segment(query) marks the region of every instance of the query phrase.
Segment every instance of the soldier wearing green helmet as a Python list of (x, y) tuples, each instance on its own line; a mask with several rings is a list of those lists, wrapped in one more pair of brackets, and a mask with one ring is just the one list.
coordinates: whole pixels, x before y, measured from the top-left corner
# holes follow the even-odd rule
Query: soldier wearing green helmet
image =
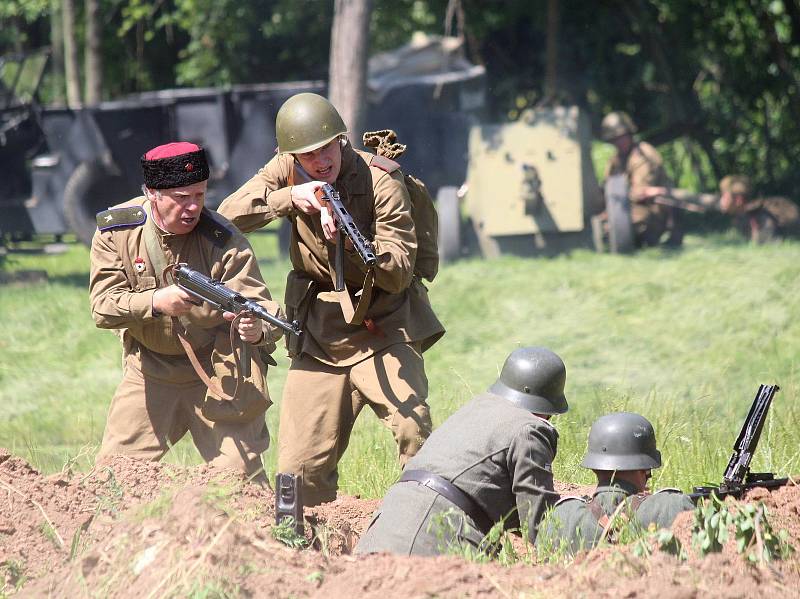
[[(276, 115), (277, 154), (255, 176), (222, 202), (218, 210), (244, 232), (253, 231), (278, 218), (288, 218), (292, 225), (289, 252), (293, 269), (288, 275), (285, 300), (287, 317), (299, 320), (305, 334), (286, 340), (291, 362), (281, 404), (278, 471), (299, 475), (306, 506), (334, 500), (338, 486), (338, 462), (346, 449), (354, 422), (363, 407), (367, 404), (395, 438), (401, 465), (414, 455), (431, 432), (431, 422), (427, 403), (428, 387), (422, 354), (445, 333), (431, 307), (426, 289), (415, 272), (417, 242), (410, 197), (398, 164), (386, 157), (355, 150), (347, 138), (347, 128), (335, 107), (324, 97), (308, 92), (289, 97)], [(378, 263), (368, 268), (347, 243), (344, 252), (345, 291), (335, 291), (333, 277), (337, 224), (315, 194), (326, 182), (335, 188), (358, 229), (373, 242)]]
[(569, 407), (565, 396), (566, 368), (560, 357), (542, 346), (516, 349), (507, 358), (498, 379), (486, 392), (473, 398), (436, 429), (419, 452), (408, 462), (399, 481), (390, 488), (367, 530), (356, 547), (356, 553), (389, 552), (404, 555), (434, 555), (463, 550), (492, 551), (485, 536), (495, 523), (502, 522), (505, 529), (522, 529), (525, 522), (530, 540), (535, 540), (540, 517), (558, 498), (553, 486), (552, 463), (556, 455), (558, 433), (548, 420), (554, 415), (565, 413)]
[(636, 141), (633, 136), (638, 130), (628, 113), (619, 111), (607, 114), (603, 119), (601, 125), (601, 135), (603, 140), (614, 145), (616, 149), (616, 153), (607, 165), (604, 178), (623, 173), (627, 179), (631, 209), (631, 220), (636, 246), (657, 246), (666, 232), (670, 233), (665, 244), (676, 246), (682, 243), (682, 230), (678, 221), (678, 213), (676, 209), (650, 201), (652, 196), (643, 195), (643, 188), (650, 186), (670, 187), (670, 183), (663, 166), (663, 160), (658, 150), (645, 141)]
[(563, 550), (573, 553), (596, 546), (604, 536), (609, 542), (614, 540), (616, 532), (623, 523), (646, 528), (653, 524), (660, 528), (669, 527), (680, 512), (695, 508), (688, 496), (675, 489), (664, 489), (653, 494), (647, 493), (647, 483), (651, 476), (651, 470), (662, 466), (661, 454), (657, 448), (654, 429), (649, 421), (638, 413), (619, 412), (603, 416), (594, 422), (589, 433), (588, 450), (580, 466), (593, 470), (599, 482), (591, 498), (581, 497), (566, 497), (561, 499), (542, 524), (537, 543), (538, 549)]

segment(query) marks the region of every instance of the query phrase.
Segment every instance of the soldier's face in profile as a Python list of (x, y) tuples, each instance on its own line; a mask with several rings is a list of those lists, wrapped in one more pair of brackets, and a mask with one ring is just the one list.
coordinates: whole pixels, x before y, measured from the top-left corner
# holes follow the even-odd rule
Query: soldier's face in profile
[(735, 194), (729, 191), (721, 193), (720, 200), (720, 208), (722, 212), (730, 214), (736, 214), (740, 212), (745, 203), (745, 197), (740, 194)]
[(297, 154), (295, 156), (305, 171), (310, 175), (312, 179), (321, 181), (331, 184), (335, 183), (341, 168), (341, 147), (338, 137), (327, 144), (313, 151)]
[(175, 234), (185, 234), (191, 232), (199, 222), (200, 214), (203, 208), (207, 186), (207, 180), (187, 186), (161, 190), (160, 197), (151, 197), (157, 224), (166, 231)]

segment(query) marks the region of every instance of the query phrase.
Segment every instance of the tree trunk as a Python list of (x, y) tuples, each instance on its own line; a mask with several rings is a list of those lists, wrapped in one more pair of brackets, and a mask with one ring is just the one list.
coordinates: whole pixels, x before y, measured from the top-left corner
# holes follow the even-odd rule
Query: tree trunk
[(558, 90), (558, 46), (560, 15), (559, 14), (559, 0), (548, 0), (547, 7), (547, 20), (546, 43), (545, 67), (544, 97), (546, 102), (555, 100)]
[(364, 130), (366, 114), (366, 80), (369, 24), (372, 7), (372, 0), (335, 0), (331, 40), (329, 71), (329, 99), (338, 110), (349, 130), (351, 142), (357, 147), (362, 147), (361, 138)]
[(52, 97), (53, 104), (63, 105), (65, 96), (64, 59), (64, 48), (63, 23), (61, 5), (61, 0), (51, 0), (50, 5), (51, 14), (50, 19), (51, 41), (50, 39), (51, 51)]
[(86, 0), (85, 4), (86, 16), (86, 34), (85, 57), (86, 89), (86, 105), (94, 105), (99, 103), (102, 98), (103, 70), (101, 49), (102, 43), (102, 33), (100, 23), (100, 17), (99, 0)]
[(77, 46), (75, 42), (74, 13), (74, 4), (73, 0), (62, 0), (63, 20), (63, 31), (65, 62), (66, 87), (67, 91), (67, 103), (70, 108), (76, 108), (80, 106), (81, 101), (79, 77), (79, 70)]

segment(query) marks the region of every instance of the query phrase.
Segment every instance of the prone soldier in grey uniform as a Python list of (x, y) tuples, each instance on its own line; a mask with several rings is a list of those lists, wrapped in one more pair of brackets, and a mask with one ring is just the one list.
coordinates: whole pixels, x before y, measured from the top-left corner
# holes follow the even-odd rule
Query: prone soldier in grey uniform
[(558, 497), (554, 490), (551, 464), (556, 455), (558, 432), (548, 421), (551, 415), (565, 413), (568, 407), (564, 392), (566, 370), (563, 361), (550, 350), (540, 347), (515, 349), (506, 360), (499, 378), (486, 392), (472, 399), (435, 430), (417, 454), (408, 463), (399, 481), (390, 488), (367, 530), (356, 547), (355, 553), (391, 552), (396, 554), (429, 556), (470, 548), (484, 551), (490, 549), (483, 539), (495, 523), (502, 521), (505, 529), (520, 529), (522, 522), (526, 523), (530, 540), (535, 540), (539, 520)]
[(536, 549), (557, 550), (565, 548), (572, 553), (594, 547), (602, 540), (605, 529), (606, 538), (613, 541), (618, 525), (626, 521), (646, 529), (651, 523), (660, 528), (669, 527), (680, 512), (695, 508), (690, 498), (676, 489), (664, 489), (652, 494), (646, 493), (647, 483), (653, 469), (661, 466), (661, 455), (656, 446), (654, 429), (649, 421), (637, 413), (620, 412), (602, 416), (592, 425), (589, 435), (587, 454), (580, 465), (593, 470), (598, 480), (598, 485), (592, 497), (565, 497), (560, 500), (542, 523)]

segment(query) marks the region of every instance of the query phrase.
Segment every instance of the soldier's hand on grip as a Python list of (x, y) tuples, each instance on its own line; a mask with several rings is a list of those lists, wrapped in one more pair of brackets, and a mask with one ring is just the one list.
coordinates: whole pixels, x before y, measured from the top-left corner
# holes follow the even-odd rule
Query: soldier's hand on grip
[[(259, 342), (263, 334), (263, 326), (260, 320), (252, 316), (242, 316), (237, 323), (237, 329), (241, 340), (251, 344)], [(233, 321), (236, 316), (234, 313), (225, 311), (222, 317), (227, 321)]]
[(201, 305), (192, 296), (174, 284), (160, 289), (153, 294), (152, 304), (154, 312), (170, 316), (180, 316), (187, 313), (194, 306)]
[(291, 191), (292, 202), (297, 209), (306, 214), (320, 213), (320, 218), (325, 238), (329, 241), (335, 240), (337, 228), (335, 221), (330, 211), (324, 207), (315, 194), (316, 191), (324, 185), (324, 182), (318, 181), (313, 181), (299, 185), (292, 186)]

